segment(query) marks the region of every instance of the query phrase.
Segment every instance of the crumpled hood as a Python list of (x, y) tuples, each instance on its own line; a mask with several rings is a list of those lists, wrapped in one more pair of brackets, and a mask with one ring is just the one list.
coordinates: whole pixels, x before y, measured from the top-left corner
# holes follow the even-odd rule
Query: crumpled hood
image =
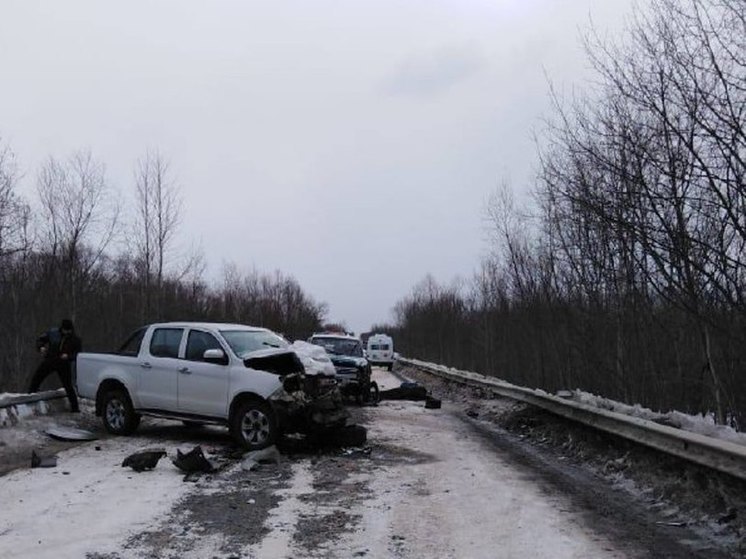
[(292, 353), (292, 350), (285, 348), (268, 348), (264, 349), (256, 350), (241, 354), (241, 358), (245, 361), (248, 359), (259, 358), (282, 354), (287, 353)]
[(303, 364), (296, 353), (292, 350), (281, 348), (270, 348), (249, 352), (242, 355), (244, 365), (248, 368), (264, 371), (281, 376), (297, 373), (304, 373), (304, 368)]
[(311, 376), (319, 375), (326, 376), (336, 376), (336, 370), (329, 356), (324, 348), (316, 345), (301, 341), (296, 341), (289, 348), (296, 353), (304, 365), (306, 375)]

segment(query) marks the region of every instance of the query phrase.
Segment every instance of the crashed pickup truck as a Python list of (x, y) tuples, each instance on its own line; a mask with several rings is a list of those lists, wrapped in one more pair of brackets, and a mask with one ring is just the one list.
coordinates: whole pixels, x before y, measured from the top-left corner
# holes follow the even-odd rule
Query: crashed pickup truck
[[(227, 425), (238, 443), (251, 451), (273, 445), (281, 432), (310, 432), (344, 425), (348, 416), (335, 381), (333, 366), (318, 366), (318, 357), (306, 354), (302, 345), (294, 349), (281, 337), (267, 329), (234, 324), (174, 322), (149, 325), (134, 332), (116, 353), (80, 353), (77, 357), (77, 389), (81, 397), (95, 400), (96, 415), (101, 416), (106, 430), (117, 435), (130, 435), (138, 426), (142, 415), (180, 420), (189, 425), (206, 423)], [(314, 366), (304, 367), (303, 360)]]

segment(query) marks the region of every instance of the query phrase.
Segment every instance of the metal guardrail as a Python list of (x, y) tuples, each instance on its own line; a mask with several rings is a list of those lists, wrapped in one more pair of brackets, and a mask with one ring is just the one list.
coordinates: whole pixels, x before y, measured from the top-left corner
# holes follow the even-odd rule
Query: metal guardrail
[(663, 425), (647, 420), (598, 408), (511, 384), (498, 379), (474, 373), (439, 367), (413, 359), (398, 358), (399, 362), (444, 379), (483, 389), (488, 389), (501, 396), (539, 407), (557, 415), (624, 438), (712, 469), (746, 480), (746, 446)]
[(63, 389), (59, 389), (36, 393), (26, 394), (3, 395), (0, 399), (0, 428), (11, 427), (17, 424), (25, 418), (38, 415), (42, 415), (50, 413), (62, 407), (58, 402), (66, 397)]
[(52, 400), (66, 397), (65, 390), (61, 388), (59, 389), (41, 392), (25, 394), (17, 394), (9, 396), (0, 397), (0, 409), (20, 405)]

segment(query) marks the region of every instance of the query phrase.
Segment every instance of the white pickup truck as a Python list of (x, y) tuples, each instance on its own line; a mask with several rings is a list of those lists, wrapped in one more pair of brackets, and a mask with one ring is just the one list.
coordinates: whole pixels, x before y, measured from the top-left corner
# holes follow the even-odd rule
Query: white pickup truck
[(128, 435), (136, 429), (143, 414), (180, 420), (188, 424), (215, 423), (227, 425), (238, 443), (250, 450), (263, 448), (273, 444), (281, 431), (310, 429), (316, 426), (343, 425), (347, 417), (335, 381), (320, 374), (306, 374), (302, 361), (283, 338), (267, 329), (234, 324), (174, 322), (146, 326), (133, 333), (116, 353), (80, 353), (77, 358), (77, 389), (81, 397), (95, 400), (96, 414), (100, 416), (107, 431), (119, 435)]

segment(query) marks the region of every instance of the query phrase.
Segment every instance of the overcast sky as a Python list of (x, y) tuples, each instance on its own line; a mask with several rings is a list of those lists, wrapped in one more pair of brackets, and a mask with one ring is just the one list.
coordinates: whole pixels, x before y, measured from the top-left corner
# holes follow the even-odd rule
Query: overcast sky
[(131, 197), (133, 164), (148, 149), (157, 148), (171, 163), (185, 200), (179, 248), (201, 243), (207, 257), (209, 277), (219, 277), (224, 261), (263, 271), (279, 269), (296, 277), (307, 292), (330, 305), (329, 320), (344, 321), (357, 332), (390, 318), (391, 307), (430, 271), (441, 282), (471, 275), (485, 250), (482, 212), (485, 198), (503, 179), (525, 191), (536, 167), (532, 135), (548, 112), (547, 75), (562, 88), (581, 87), (589, 72), (578, 38), (591, 19), (601, 31), (616, 33), (630, 10), (631, 0), (412, 0), (198, 1), (194, 0), (109, 2), (2, 0), (0, 7), (0, 136), (13, 147), (26, 174), (22, 192), (33, 194), (38, 163), (49, 155), (64, 157), (77, 148), (88, 148), (106, 164), (109, 182)]

